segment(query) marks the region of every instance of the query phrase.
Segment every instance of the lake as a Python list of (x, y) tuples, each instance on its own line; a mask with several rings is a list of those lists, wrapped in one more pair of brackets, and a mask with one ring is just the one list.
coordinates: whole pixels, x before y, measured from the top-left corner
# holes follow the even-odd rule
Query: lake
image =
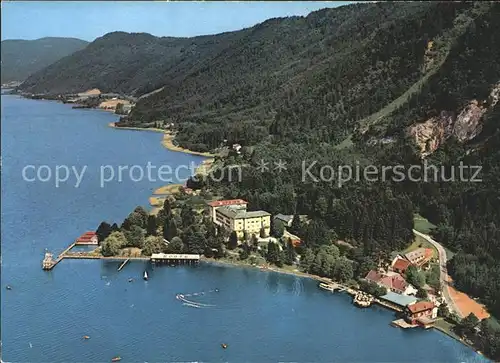
[[(120, 222), (137, 205), (147, 206), (147, 200), (153, 190), (166, 182), (132, 179), (125, 174), (121, 181), (102, 183), (102, 167), (166, 165), (173, 168), (203, 161), (201, 157), (168, 151), (161, 146), (161, 133), (113, 130), (108, 124), (117, 120), (117, 115), (95, 110), (73, 110), (71, 106), (49, 101), (30, 100), (11, 95), (2, 95), (2, 206), (2, 297), (2, 352), (4, 362), (108, 362), (118, 354), (124, 362), (218, 361), (245, 362), (308, 361), (321, 362), (479, 362), (487, 360), (451, 338), (431, 329), (406, 331), (389, 326), (395, 314), (380, 307), (360, 309), (353, 306), (348, 295), (336, 295), (320, 290), (312, 280), (253, 269), (202, 264), (196, 267), (152, 267), (146, 262), (130, 262), (118, 273), (119, 262), (83, 260), (64, 260), (48, 273), (40, 268), (45, 248), (55, 253), (60, 252), (85, 230), (94, 230), (102, 220)], [(57, 186), (52, 178), (48, 180), (48, 169), (54, 174), (58, 165), (61, 175), (64, 166), (80, 171), (87, 166), (78, 186), (74, 175)], [(46, 165), (40, 175), (44, 181), (32, 181), (40, 165)], [(149, 282), (141, 279), (144, 270), (148, 270)], [(176, 294), (185, 294), (185, 302), (176, 298)], [(221, 343), (229, 344), (227, 349), (221, 349)], [(4, 290), (8, 283), (13, 290)]]

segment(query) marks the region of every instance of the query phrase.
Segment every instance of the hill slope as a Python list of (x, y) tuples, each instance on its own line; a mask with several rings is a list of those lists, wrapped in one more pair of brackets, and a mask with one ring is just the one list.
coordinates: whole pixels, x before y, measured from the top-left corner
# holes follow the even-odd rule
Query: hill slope
[(27, 77), (51, 64), (56, 61), (68, 55), (84, 48), (89, 43), (80, 39), (70, 38), (47, 37), (35, 40), (5, 40), (1, 42), (1, 74), (2, 83), (13, 81), (24, 81)]
[[(483, 6), (471, 3), (409, 3), (358, 4), (321, 10), (304, 17), (271, 19), (254, 27), (235, 32), (190, 38), (159, 38), (143, 33), (129, 34), (121, 32), (110, 33), (94, 41), (85, 49), (62, 59), (27, 79), (20, 90), (35, 93), (53, 93), (78, 92), (92, 88), (138, 96), (157, 91), (141, 99), (124, 125), (144, 126), (159, 120), (177, 123), (182, 120), (179, 143), (199, 150), (216, 147), (222, 139), (228, 138), (251, 144), (271, 134), (297, 143), (320, 137), (324, 141), (337, 143), (348, 137), (361, 121), (402, 97), (408, 98), (408, 89), (420, 89), (425, 80), (438, 70), (458, 40), (474, 21), (488, 13), (491, 4)], [(435, 43), (433, 51), (426, 51), (430, 41)]]

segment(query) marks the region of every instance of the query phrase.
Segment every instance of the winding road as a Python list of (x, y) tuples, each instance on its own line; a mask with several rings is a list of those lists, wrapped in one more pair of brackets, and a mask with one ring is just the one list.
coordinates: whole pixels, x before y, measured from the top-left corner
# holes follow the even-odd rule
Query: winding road
[(455, 312), (459, 317), (463, 318), (463, 315), (455, 303), (449, 292), (449, 277), (447, 271), (447, 257), (446, 252), (444, 248), (441, 244), (434, 240), (428, 235), (424, 234), (413, 229), (413, 233), (423, 238), (430, 243), (437, 249), (439, 258), (440, 270), (440, 281), (442, 293), (445, 300), (448, 306), (450, 311)]

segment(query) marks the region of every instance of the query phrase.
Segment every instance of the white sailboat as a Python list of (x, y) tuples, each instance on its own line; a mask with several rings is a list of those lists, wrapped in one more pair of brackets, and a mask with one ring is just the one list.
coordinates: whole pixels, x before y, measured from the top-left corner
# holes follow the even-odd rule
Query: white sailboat
[(144, 271), (143, 279), (146, 280), (148, 280), (148, 276), (147, 271)]

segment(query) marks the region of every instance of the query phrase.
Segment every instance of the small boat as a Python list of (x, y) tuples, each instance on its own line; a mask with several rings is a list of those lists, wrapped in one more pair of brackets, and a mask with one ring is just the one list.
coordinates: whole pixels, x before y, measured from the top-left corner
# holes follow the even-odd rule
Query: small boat
[(134, 279), (130, 278), (129, 277), (128, 282), (133, 282), (133, 280)]
[(325, 283), (321, 282), (319, 285), (320, 288), (328, 291), (333, 292), (335, 291), (335, 286), (333, 284)]
[(12, 287), (9, 285), (7, 285), (6, 288), (8, 290), (12, 290)]
[(83, 339), (86, 340), (90, 339), (90, 336), (85, 335), (84, 337), (83, 335)]
[(143, 279), (146, 280), (148, 280), (148, 276), (147, 271), (144, 271)]
[(227, 349), (228, 345), (223, 343), (222, 342), (221, 346), (223, 349)]
[(117, 362), (121, 360), (122, 358), (119, 356), (115, 356), (117, 357), (114, 357), (110, 360), (113, 362)]

